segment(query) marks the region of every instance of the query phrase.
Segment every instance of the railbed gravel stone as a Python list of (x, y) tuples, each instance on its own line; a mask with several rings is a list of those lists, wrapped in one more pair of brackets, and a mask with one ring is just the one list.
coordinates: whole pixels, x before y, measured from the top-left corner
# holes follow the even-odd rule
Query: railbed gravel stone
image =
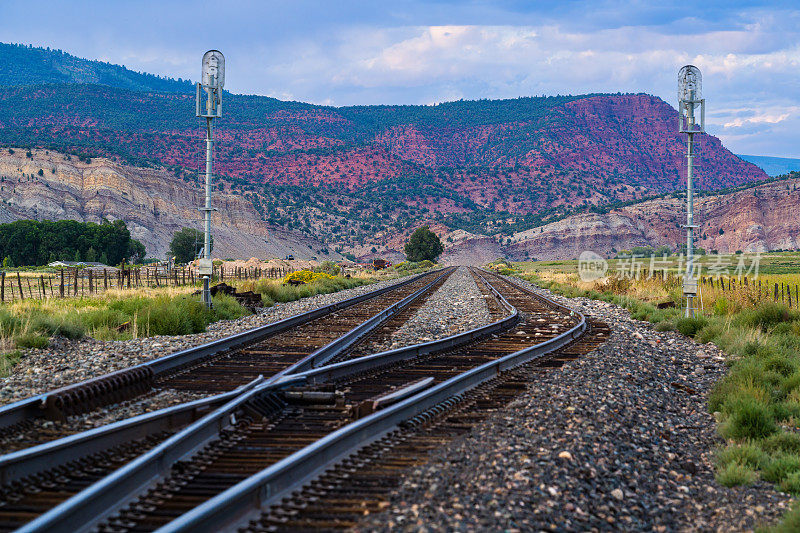
[(607, 322), (613, 331), (608, 342), (591, 353), (560, 368), (536, 375), (525, 393), (464, 436), (432, 454), (428, 463), (407, 473), (400, 486), (391, 496), (390, 511), (366, 517), (356, 530), (461, 531), (503, 530), (510, 531), (747, 531), (775, 520), (788, 508), (791, 498), (761, 481), (750, 487), (725, 488), (715, 483), (713, 467), (715, 449), (722, 443), (716, 432), (714, 416), (707, 411), (707, 392), (725, 374), (724, 354), (713, 345), (697, 343), (674, 332), (655, 332), (649, 324), (631, 319), (626, 310), (604, 302), (580, 298), (570, 300), (536, 288), (540, 292)]
[(0, 379), (0, 406), (9, 403), (64, 386), (138, 364), (185, 349), (268, 324), (326, 305), (334, 303), (399, 282), (399, 279), (392, 279), (324, 295), (318, 295), (287, 303), (278, 303), (255, 314), (233, 320), (222, 320), (209, 325), (206, 332), (179, 336), (158, 336), (122, 341), (101, 341), (89, 337), (75, 341), (59, 337), (53, 338), (49, 348), (27, 350), (20, 361), (12, 370), (8, 377)]
[(489, 311), (484, 297), (467, 268), (460, 267), (445, 282), (409, 320), (392, 334), (391, 338), (384, 342), (373, 342), (367, 345), (370, 352), (375, 353), (418, 343), (434, 341), (488, 324), (490, 320)]

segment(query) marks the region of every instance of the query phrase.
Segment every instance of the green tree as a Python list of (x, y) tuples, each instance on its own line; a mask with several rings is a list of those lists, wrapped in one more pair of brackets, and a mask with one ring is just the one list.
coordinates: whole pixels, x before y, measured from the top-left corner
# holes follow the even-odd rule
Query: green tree
[(89, 262), (96, 262), (97, 260), (97, 255), (96, 250), (92, 247), (90, 246), (86, 254), (86, 261)]
[(3, 260), (2, 265), (3, 268), (11, 268), (14, 266), (10, 256), (6, 256)]
[(108, 257), (106, 253), (107, 252), (103, 252), (100, 257), (100, 258), (99, 262), (105, 265), (108, 265)]
[(146, 249), (144, 245), (139, 241), (135, 239), (131, 239), (129, 242), (129, 247), (127, 256), (131, 263), (141, 263), (144, 259), (146, 255)]
[(76, 249), (74, 255), (73, 261), (78, 262), (82, 261), (81, 260), (81, 257), (80, 250)]
[[(204, 234), (196, 229), (188, 228), (184, 228), (175, 233), (169, 247), (171, 255), (175, 257), (178, 263), (187, 263), (195, 259), (200, 251), (203, 249), (204, 241)], [(213, 250), (213, 236), (211, 242)]]
[(667, 245), (661, 245), (656, 249), (655, 254), (656, 256), (671, 255), (672, 253), (672, 249)]
[(417, 262), (425, 260), (436, 261), (443, 251), (443, 246), (438, 236), (426, 225), (419, 228), (413, 232), (405, 246), (405, 251), (408, 261)]

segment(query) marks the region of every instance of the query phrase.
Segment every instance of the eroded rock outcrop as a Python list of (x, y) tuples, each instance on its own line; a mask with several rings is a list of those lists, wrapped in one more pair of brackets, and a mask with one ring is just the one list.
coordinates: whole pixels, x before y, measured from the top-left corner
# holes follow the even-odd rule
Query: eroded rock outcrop
[[(105, 158), (96, 158), (88, 162), (61, 153), (44, 150), (33, 150), (28, 156), (25, 149), (2, 149), (0, 153), (0, 223), (22, 218), (59, 220), (66, 219), (98, 223), (104, 220), (125, 220), (133, 237), (143, 242), (150, 256), (164, 257), (173, 233), (183, 227), (201, 228), (201, 214), (197, 209), (203, 202), (203, 191), (197, 184), (184, 181), (164, 169), (139, 168), (122, 165)], [(212, 217), (215, 242), (215, 256), (236, 258), (259, 257), (280, 257), (290, 254), (300, 257), (325, 256), (320, 250), (326, 247), (311, 237), (269, 225), (263, 221), (250, 203), (237, 194), (215, 192), (213, 202), (217, 210)]]

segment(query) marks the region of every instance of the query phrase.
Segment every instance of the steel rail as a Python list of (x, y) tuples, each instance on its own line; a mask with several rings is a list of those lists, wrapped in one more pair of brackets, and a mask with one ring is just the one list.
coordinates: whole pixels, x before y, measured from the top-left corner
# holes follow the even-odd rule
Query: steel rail
[(117, 445), (164, 431), (169, 431), (181, 428), (220, 406), (264, 382), (264, 378), (260, 377), (229, 392), (184, 403), (112, 423), (49, 442), (0, 456), (0, 485), (4, 485), (51, 468), (113, 447)]
[[(486, 284), (509, 314), (501, 319), (489, 325), (438, 341), (434, 341), (333, 365), (334, 371), (328, 372), (326, 367), (309, 372), (284, 376), (277, 382), (266, 382), (250, 390), (169, 439), (155, 448), (64, 502), (25, 526), (21, 531), (58, 531), (62, 524), (69, 524), (69, 528), (62, 530), (87, 530), (129, 503), (146, 487), (166, 475), (174, 461), (188, 458), (218, 435), (221, 427), (231, 425), (223, 423), (244, 403), (254, 398), (267, 396), (280, 388), (305, 384), (309, 381), (316, 383), (326, 379), (358, 373), (367, 368), (375, 368), (421, 355), (449, 349), (509, 328), (519, 321), (519, 313), (490, 283)], [(163, 460), (168, 454), (170, 461)]]
[(19, 532), (44, 532), (63, 533), (90, 531), (92, 527), (127, 504), (148, 486), (162, 478), (172, 465), (195, 453), (210, 442), (216, 439), (222, 430), (234, 423), (235, 412), (245, 403), (258, 395), (264, 395), (285, 387), (302, 384), (303, 380), (299, 378), (295, 380), (287, 380), (279, 384), (261, 383), (234, 397), (222, 406), (198, 420), (142, 455), (17, 530)]
[(443, 270), (441, 274), (429, 283), (408, 296), (377, 313), (348, 332), (324, 346), (316, 350), (296, 363), (275, 375), (269, 382), (275, 382), (286, 376), (293, 376), (308, 369), (322, 366), (331, 359), (345, 352), (371, 333), (380, 325), (391, 318), (414, 302), (439, 281), (453, 272), (455, 268), (451, 267)]
[(159, 375), (225, 351), (237, 348), (277, 334), (339, 310), (346, 308), (411, 283), (432, 272), (425, 272), (386, 287), (331, 304), (269, 324), (198, 346), (187, 349), (125, 369), (63, 387), (0, 407), (0, 428), (45, 416), (48, 400), (95, 385), (106, 391), (120, 385), (128, 385), (137, 380), (145, 381)]
[(496, 333), (503, 331), (512, 327), (520, 321), (519, 311), (513, 306), (491, 285), (487, 283), (487, 286), (504, 308), (508, 311), (508, 315), (499, 320), (492, 323), (434, 341), (430, 341), (399, 348), (327, 365), (303, 372), (292, 373), (291, 377), (303, 377), (308, 384), (320, 383), (346, 377), (366, 371), (427, 355), (436, 353), (467, 345)]
[(362, 447), (372, 443), (398, 428), (399, 424), (406, 422), (442, 404), (451, 403), (462, 394), (512, 368), (543, 357), (571, 343), (587, 330), (587, 321), (583, 314), (535, 293), (524, 287), (516, 285), (521, 289), (577, 316), (579, 322), (567, 331), (553, 338), (487, 363), (456, 376), (407, 399), (345, 426), (212, 498), (159, 529), (158, 533), (197, 532), (206, 531), (213, 532), (231, 530), (257, 515), (263, 507), (276, 503), (294, 490)]
[[(123, 467), (41, 516), (41, 526), (37, 519), (29, 523), (30, 530), (57, 530), (59, 524), (68, 523), (71, 528), (89, 527), (134, 497), (141, 486), (151, 483), (159, 477), (151, 463), (158, 462), (163, 473), (168, 471), (173, 463), (188, 456), (219, 434), (219, 418), (230, 414), (256, 393), (263, 395), (283, 387), (304, 383), (304, 379), (289, 375), (300, 365), (305, 368), (322, 357), (326, 359), (344, 352), (371, 332), (378, 326), (415, 301), (443, 278), (451, 274), (454, 269), (450, 268), (442, 271), (431, 281), (407, 297), (378, 313), (337, 340), (324, 347), (278, 374), (266, 379), (260, 377), (245, 388), (241, 387), (233, 392), (215, 396), (216, 404), (229, 402)], [(82, 457), (116, 444), (145, 436), (163, 430), (169, 423), (177, 414), (182, 414), (183, 426), (198, 417), (187, 419), (193, 404), (209, 405), (207, 401), (201, 400), (166, 409), (58, 440), (5, 456), (0, 457), (0, 476), (2, 476), (3, 460), (7, 460), (9, 481)], [(270, 388), (279, 378), (280, 384)]]
[[(240, 407), (249, 400), (262, 398), (285, 387), (305, 385), (308, 381), (307, 372), (282, 376), (279, 380), (267, 379), (236, 397), (228, 393), (229, 402), (123, 467), (117, 470), (24, 526), (20, 531), (82, 531), (90, 529), (138, 496), (143, 487), (150, 485), (167, 473), (174, 461), (186, 459), (219, 434), (221, 421), (226, 421)], [(502, 295), (489, 285), (495, 296), (508, 311), (509, 315), (494, 323), (462, 333), (460, 342), (454, 336), (447, 339), (415, 345), (411, 350), (398, 349), (376, 356), (354, 359), (334, 366), (340, 367), (329, 377), (353, 374), (362, 371), (363, 365), (353, 364), (361, 359), (368, 359), (368, 366), (375, 368), (418, 355), (447, 350), (453, 346), (463, 344), (508, 328), (518, 323), (518, 312)], [(313, 376), (313, 383), (319, 383), (325, 379), (324, 367)], [(394, 352), (400, 352), (405, 357), (397, 357)], [(163, 460), (169, 454), (170, 461)]]

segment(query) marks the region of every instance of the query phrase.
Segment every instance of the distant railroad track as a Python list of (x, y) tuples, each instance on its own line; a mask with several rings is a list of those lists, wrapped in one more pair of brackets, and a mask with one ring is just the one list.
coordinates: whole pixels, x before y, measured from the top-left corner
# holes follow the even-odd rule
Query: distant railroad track
[(414, 276), (396, 284), (210, 343), (185, 350), (126, 369), (74, 384), (21, 401), (0, 407), (0, 437), (8, 438), (31, 427), (32, 421), (47, 419), (56, 422), (35, 430), (35, 439), (20, 440), (16, 446), (31, 446), (66, 436), (75, 432), (59, 422), (71, 416), (93, 411), (99, 407), (144, 398), (163, 390), (185, 391), (208, 395), (232, 390), (262, 375), (270, 378), (287, 371), (305, 369), (352, 349), (371, 336), (373, 331), (408, 306), (421, 305), (453, 271), (448, 270)]
[[(150, 531), (162, 526), (172, 530), (213, 530), (259, 514), (259, 504), (272, 509), (251, 525), (256, 528), (295, 527), (327, 528), (352, 522), (349, 511), (323, 511), (339, 518), (327, 525), (317, 514), (292, 522), (286, 518), (293, 501), (306, 501), (318, 489), (307, 489), (279, 505), (301, 481), (361, 448), (360, 455), (375, 453), (374, 441), (396, 450), (397, 427), (440, 428), (446, 408), (502, 405), (522, 389), (517, 366), (534, 358), (541, 365), (554, 365), (586, 352), (605, 338), (608, 329), (504, 279), (484, 273), (476, 277), (494, 320), (491, 325), (445, 339), (352, 360), (336, 353), (342, 362), (281, 377), (269, 383), (255, 381), (241, 394), (228, 393), (228, 403), (181, 432), (140, 439), (140, 451), (151, 450), (116, 470), (132, 458), (131, 442), (120, 442), (100, 453), (12, 483), (0, 490), (0, 529), (25, 523), (65, 498), (71, 498), (29, 524), (31, 531), (59, 530), (64, 524), (94, 526), (110, 531)], [(466, 414), (462, 429), (482, 418), (479, 414)], [(471, 393), (489, 399), (468, 402)], [(334, 507), (317, 497), (315, 505)]]

